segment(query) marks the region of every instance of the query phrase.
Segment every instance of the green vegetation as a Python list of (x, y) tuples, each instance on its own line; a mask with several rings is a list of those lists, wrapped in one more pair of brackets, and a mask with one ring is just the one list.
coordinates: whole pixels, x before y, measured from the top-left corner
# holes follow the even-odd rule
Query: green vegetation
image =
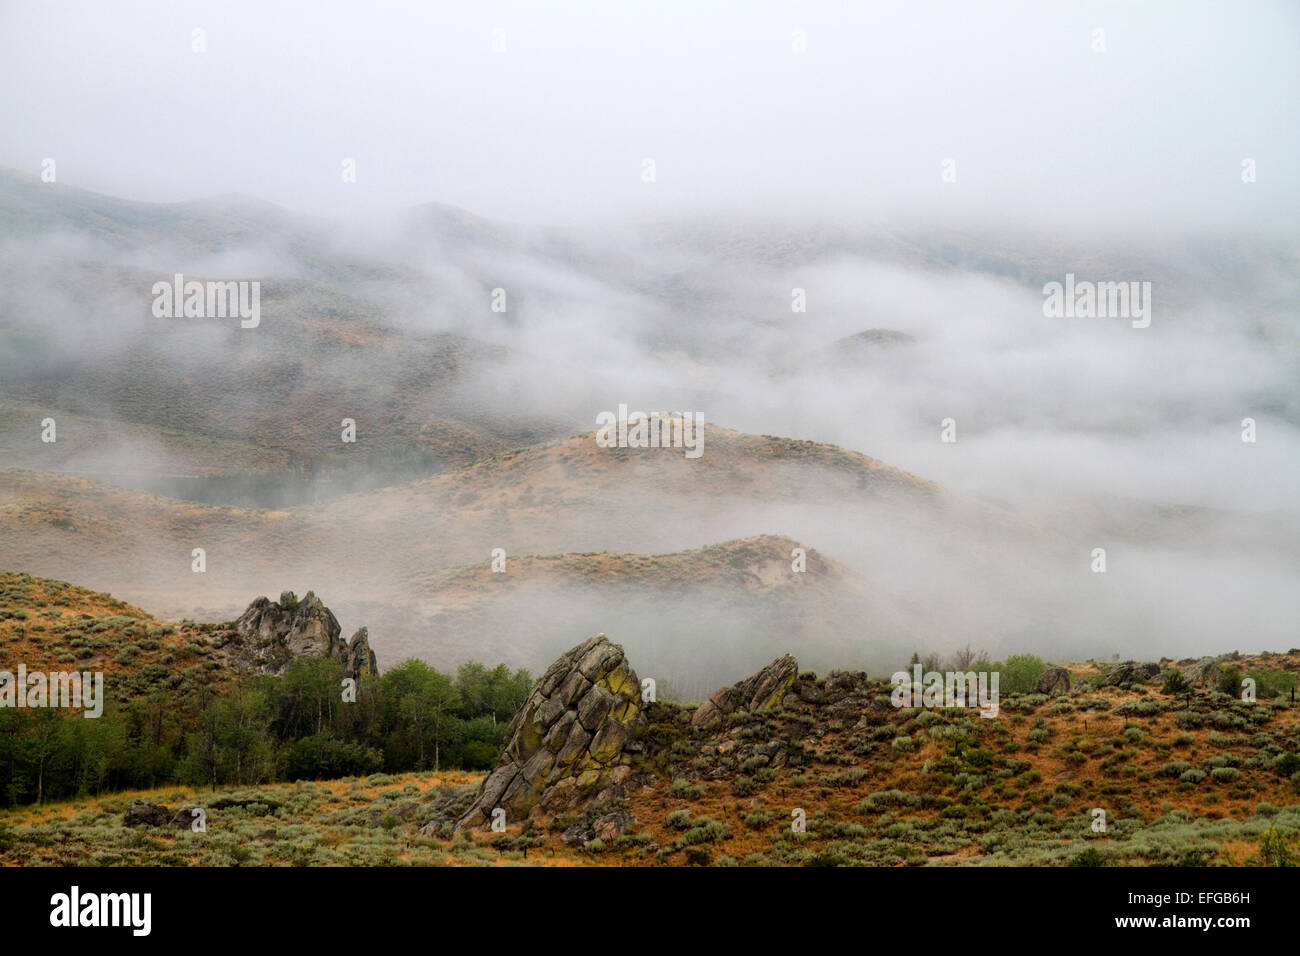
[(1190, 690), (1190, 686), (1179, 670), (1171, 669), (1166, 673), (1162, 690), (1162, 693), (1169, 695), (1180, 695), (1185, 694)]
[(64, 709), (0, 709), (0, 807), (173, 783), (209, 786), (236, 785), (454, 767), (485, 770), (496, 764), (507, 720), (521, 707), (533, 683), (529, 673), (468, 663), (452, 678), (417, 660), (408, 660), (380, 676), (362, 676), (355, 703), (342, 702), (342, 666), (333, 660), (297, 660), (282, 677), (259, 676), (237, 681), (223, 691), (211, 685), (196, 687), (178, 680), (171, 694), (160, 688), (127, 700), (109, 698), (102, 716), (93, 720)]

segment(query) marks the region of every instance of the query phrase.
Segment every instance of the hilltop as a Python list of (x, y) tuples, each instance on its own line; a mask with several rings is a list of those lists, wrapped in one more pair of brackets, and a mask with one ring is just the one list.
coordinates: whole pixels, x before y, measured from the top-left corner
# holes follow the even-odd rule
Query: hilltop
[(354, 675), (377, 672), (378, 666), (364, 627), (345, 642), (335, 615), (310, 591), (302, 600), (286, 591), (277, 603), (258, 597), (237, 620), (222, 623), (166, 622), (118, 599), (64, 582), (20, 573), (0, 572), (0, 669), (14, 670), (20, 662), (28, 672), (104, 672), (109, 695), (121, 703), (164, 689), (170, 693), (178, 713), (187, 707), (186, 695), (207, 688), (226, 688), (240, 676), (252, 673), (282, 674), (292, 661), (303, 658), (334, 658)]

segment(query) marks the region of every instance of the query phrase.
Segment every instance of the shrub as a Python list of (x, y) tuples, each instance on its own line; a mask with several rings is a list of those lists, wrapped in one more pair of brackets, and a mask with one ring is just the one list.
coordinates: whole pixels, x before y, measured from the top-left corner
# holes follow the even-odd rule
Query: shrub
[(821, 781), (824, 785), (832, 787), (850, 787), (856, 785), (869, 776), (869, 772), (866, 768), (858, 767), (853, 767), (844, 771), (828, 775)]
[(1094, 847), (1090, 847), (1070, 858), (1067, 865), (1073, 867), (1102, 867), (1107, 865), (1106, 860), (1098, 850)]
[(674, 779), (669, 791), (669, 795), (675, 798), (691, 800), (699, 799), (705, 795), (705, 787), (698, 785), (693, 785), (685, 778), (678, 777)]
[(686, 853), (686, 861), (689, 865), (698, 866), (706, 866), (710, 863), (711, 856), (710, 852), (706, 847), (696, 846), (688, 849)]
[(683, 833), (676, 842), (682, 846), (691, 846), (726, 839), (730, 836), (730, 830), (726, 824), (709, 817), (700, 817), (693, 821), (694, 825)]
[(855, 810), (860, 813), (881, 812), (892, 807), (917, 806), (920, 802), (919, 796), (896, 789), (871, 793), (864, 801), (855, 806)]
[(1277, 867), (1294, 867), (1300, 864), (1295, 851), (1287, 845), (1283, 837), (1276, 833), (1276, 828), (1272, 826), (1261, 842), (1259, 857), (1259, 865)]
[(1010, 655), (1000, 669), (1000, 693), (1032, 693), (1036, 688), (1038, 681), (1048, 667), (1040, 658), (1027, 654), (1022, 655)]
[(1231, 665), (1221, 669), (1218, 680), (1218, 691), (1232, 697), (1237, 697), (1241, 691), (1242, 672), (1236, 665)]
[(1247, 676), (1256, 681), (1256, 697), (1261, 700), (1286, 696), (1296, 686), (1296, 676), (1286, 671), (1277, 669), (1259, 668), (1249, 672)]
[(1292, 753), (1285, 753), (1276, 759), (1273, 765), (1274, 772), (1281, 776), (1288, 778), (1292, 777), (1296, 772), (1300, 772), (1300, 757)]

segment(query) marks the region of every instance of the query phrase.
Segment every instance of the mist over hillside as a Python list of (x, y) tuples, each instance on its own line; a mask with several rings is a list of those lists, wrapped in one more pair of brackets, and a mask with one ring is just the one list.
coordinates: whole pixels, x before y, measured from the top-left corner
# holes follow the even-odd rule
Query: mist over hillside
[[(1244, 642), (1279, 651), (1294, 644), (1300, 540), (1294, 481), (1300, 453), (1297, 244), (1273, 238), (1182, 239), (1174, 243), (1045, 240), (1035, 235), (733, 218), (558, 230), (496, 222), (441, 205), (334, 223), (240, 197), (161, 205), (117, 200), (9, 170), (1, 175), (0, 444), (9, 470), (0, 474), (0, 564), (107, 589), (162, 614), (222, 619), (257, 593), (315, 589), (376, 616), (375, 647), (453, 665), (480, 652), (542, 666), (579, 631), (604, 630), (665, 670), (686, 671), (690, 646), (709, 680), (749, 670), (786, 645), (819, 666), (891, 667), (911, 651), (962, 646), (1072, 656), (1209, 652)], [(468, 614), (429, 595), (428, 574), (491, 560), (579, 552), (665, 554), (758, 535), (778, 535), (823, 553), (861, 579), (869, 597), (824, 589), (780, 609), (737, 584), (665, 582), (653, 562), (620, 593), (591, 593), (583, 570)], [(1152, 282), (1150, 326), (1116, 318), (1045, 318), (1042, 286), (1074, 272), (1096, 280)], [(241, 277), (261, 282), (261, 320), (155, 317), (152, 288), (178, 274), (202, 281)], [(705, 451), (599, 449), (591, 431), (600, 413), (619, 409), (703, 413)], [(43, 419), (57, 421), (57, 442), (40, 441)], [(1255, 419), (1258, 442), (1242, 442), (1243, 418)], [(208, 553), (204, 574), (192, 573), (190, 551)], [(1106, 574), (1093, 572), (1094, 548), (1107, 550)], [(345, 418), (355, 421), (356, 443), (342, 442)]]
[[(0, 13), (0, 110), (10, 134), (0, 144), (0, 567), (101, 589), (168, 619), (226, 620), (259, 594), (315, 591), (370, 620), (377, 653), (453, 666), (476, 655), (539, 668), (590, 630), (622, 642), (642, 665), (713, 683), (736, 679), (788, 650), (814, 666), (890, 669), (914, 651), (1032, 652), (1046, 658), (1185, 655), (1294, 647), (1300, 579), (1300, 151), (1296, 133), (1295, 8), (1263, 2), (1248, 15), (1208, 3), (1051, 6), (817, 2), (681, 12), (501, 4), (481, 13), (401, 1), (380, 16), (342, 3), (306, 18), (236, 0), (210, 10), (76, 4), (56, 14), (18, 3)], [(703, 417), (698, 449), (603, 447), (598, 425), (621, 410)], [(799, 569), (813, 553), (835, 574)]]
[[(566, 913), (615, 867), (815, 868), (975, 868), (961, 902), (1030, 938), (1158, 928), (1239, 933), (1290, 926), (1270, 868), (1300, 866), (1300, 8), (1293, 0), (1052, 0), (780, 0), (641, 4), (582, 0), (279, 0), (0, 1), (0, 895), (21, 923), (190, 942), (203, 901), (266, 897), (258, 874), (289, 865), (302, 892), (416, 911), (466, 895), (456, 914), (482, 914), (482, 894), (460, 868), (562, 867), (554, 901), (502, 889), (513, 913)], [(337, 943), (337, 919), (270, 919), (255, 934)], [(918, 913), (915, 880), (880, 878), (870, 895), (898, 920)], [(248, 940), (255, 917), (223, 912), (215, 937)], [(860, 880), (839, 906), (818, 884), (819, 916), (861, 908)], [(768, 935), (771, 921), (743, 913), (728, 923)]]

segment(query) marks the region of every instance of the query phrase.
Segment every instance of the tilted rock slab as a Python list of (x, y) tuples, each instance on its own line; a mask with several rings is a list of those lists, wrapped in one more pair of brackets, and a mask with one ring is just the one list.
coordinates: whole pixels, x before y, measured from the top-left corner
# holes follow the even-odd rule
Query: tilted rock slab
[(1036, 693), (1047, 695), (1051, 695), (1069, 692), (1071, 685), (1068, 670), (1058, 666), (1049, 666), (1040, 677), (1036, 685)]
[(719, 722), (727, 715), (738, 710), (753, 712), (778, 705), (792, 688), (798, 673), (798, 662), (793, 656), (786, 655), (769, 664), (756, 674), (732, 686), (718, 690), (706, 701), (697, 708), (691, 719), (692, 726), (703, 728)]
[[(525, 704), (507, 728), (505, 748), (497, 768), (485, 779), (468, 810), (455, 825), (457, 830), (483, 827), (491, 822), (494, 808), (504, 809), (507, 823), (518, 822), (533, 812), (559, 812), (582, 802), (606, 788), (620, 785), (631, 775), (630, 758), (637, 750), (633, 735), (646, 726), (639, 679), (626, 660), (623, 650), (600, 633), (562, 655), (539, 679)], [(436, 824), (428, 824), (421, 832), (436, 836)]]
[(1130, 683), (1144, 683), (1155, 679), (1160, 676), (1161, 670), (1158, 664), (1150, 662), (1139, 663), (1132, 661), (1125, 661), (1114, 666), (1102, 681), (1100, 687), (1115, 687)]

